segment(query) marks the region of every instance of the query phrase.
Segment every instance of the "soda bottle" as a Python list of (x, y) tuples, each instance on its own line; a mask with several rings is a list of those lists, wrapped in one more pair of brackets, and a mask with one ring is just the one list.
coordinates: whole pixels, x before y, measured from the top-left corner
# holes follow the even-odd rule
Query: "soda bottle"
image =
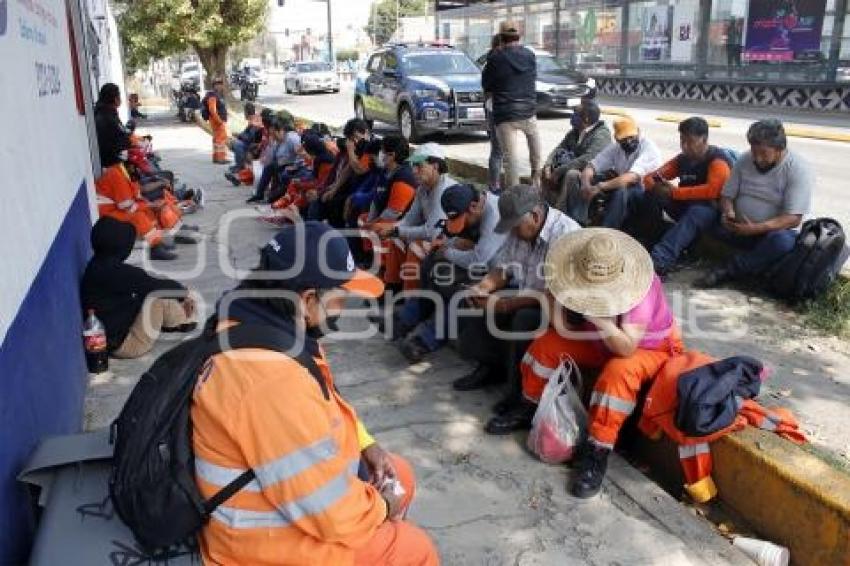
[(104, 326), (100, 320), (96, 317), (94, 309), (87, 310), (88, 315), (85, 321), (83, 329), (83, 336), (87, 367), (90, 373), (101, 373), (108, 370), (108, 363), (107, 340)]

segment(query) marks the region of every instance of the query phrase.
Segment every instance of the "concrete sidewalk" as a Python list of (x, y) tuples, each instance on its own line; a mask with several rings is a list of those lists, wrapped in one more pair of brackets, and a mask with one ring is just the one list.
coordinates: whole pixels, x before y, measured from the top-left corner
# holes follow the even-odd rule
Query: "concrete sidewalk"
[[(706, 520), (696, 516), (619, 458), (614, 458), (601, 496), (585, 503), (566, 494), (567, 470), (561, 466), (546, 466), (525, 452), (523, 435), (501, 438), (489, 437), (481, 431), (492, 403), (499, 397), (496, 391), (457, 395), (449, 383), (470, 368), (448, 348), (421, 364), (410, 367), (392, 345), (377, 337), (355, 343), (329, 340), (327, 347), (341, 391), (359, 410), (364, 421), (383, 445), (408, 457), (418, 472), (419, 487), (411, 518), (428, 530), (440, 547), (444, 565), (504, 565), (627, 564), (632, 565), (749, 564)], [(180, 260), (156, 265), (167, 274), (180, 278), (203, 295), (202, 315), (208, 315), (220, 293), (236, 283), (224, 274), (220, 260), (243, 269), (254, 266), (258, 249), (274, 232), (250, 218), (236, 221), (228, 238), (217, 232), (223, 214), (243, 208), (247, 190), (230, 186), (222, 177), (223, 168), (210, 163), (210, 138), (197, 127), (167, 124), (151, 127), (144, 123), (139, 129), (154, 136), (154, 146), (164, 157), (164, 166), (174, 170), (184, 182), (207, 189), (207, 209), (186, 220), (200, 225), (206, 244), (194, 248), (179, 246)], [(161, 344), (148, 357), (130, 361), (111, 360), (111, 372), (92, 378), (87, 397), (86, 429), (107, 425), (117, 414), (137, 378), (169, 344)], [(178, 273), (191, 271), (198, 259), (203, 267), (197, 276), (187, 279)]]

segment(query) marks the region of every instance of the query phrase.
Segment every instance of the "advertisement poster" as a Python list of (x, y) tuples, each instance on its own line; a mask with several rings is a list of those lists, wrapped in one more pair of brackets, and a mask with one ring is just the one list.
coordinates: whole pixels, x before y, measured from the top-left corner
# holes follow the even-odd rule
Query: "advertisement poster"
[(696, 24), (698, 8), (698, 0), (680, 0), (674, 9), (672, 31), (671, 59), (673, 62), (690, 63), (692, 60), (693, 49), (696, 43), (697, 26)]
[(641, 61), (665, 61), (670, 59), (671, 27), (670, 8), (666, 6), (655, 6), (644, 11), (642, 26)]
[(820, 44), (826, 0), (750, 0), (744, 57), (748, 61), (768, 61), (773, 62), (817, 60), (820, 56)]

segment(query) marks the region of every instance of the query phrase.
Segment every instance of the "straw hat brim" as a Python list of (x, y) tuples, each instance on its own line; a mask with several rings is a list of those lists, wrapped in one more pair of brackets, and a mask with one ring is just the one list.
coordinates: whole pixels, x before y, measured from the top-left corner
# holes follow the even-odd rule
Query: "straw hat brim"
[[(648, 293), (654, 277), (653, 265), (649, 254), (641, 244), (623, 232), (606, 228), (586, 228), (566, 234), (552, 245), (547, 255), (546, 262), (547, 271), (546, 275), (547, 287), (558, 303), (570, 310), (589, 317), (610, 317), (624, 314), (639, 304)], [(606, 234), (616, 239), (625, 259), (621, 273), (610, 281), (602, 283), (588, 281), (578, 268), (578, 255), (590, 239), (601, 234)]]

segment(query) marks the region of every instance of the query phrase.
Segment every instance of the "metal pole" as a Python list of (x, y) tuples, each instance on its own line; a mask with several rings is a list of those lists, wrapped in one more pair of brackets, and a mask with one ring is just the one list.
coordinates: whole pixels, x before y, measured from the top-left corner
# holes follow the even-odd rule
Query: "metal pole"
[(334, 63), (332, 32), (331, 0), (326, 0), (327, 4), (327, 42), (329, 63), (333, 65)]
[(840, 56), (841, 38), (843, 37), (844, 29), (849, 25), (846, 20), (847, 6), (847, 0), (836, 0), (834, 10), (833, 28), (831, 38), (829, 55), (827, 61), (827, 74), (826, 79), (828, 83), (835, 84), (837, 77), (837, 69)]

